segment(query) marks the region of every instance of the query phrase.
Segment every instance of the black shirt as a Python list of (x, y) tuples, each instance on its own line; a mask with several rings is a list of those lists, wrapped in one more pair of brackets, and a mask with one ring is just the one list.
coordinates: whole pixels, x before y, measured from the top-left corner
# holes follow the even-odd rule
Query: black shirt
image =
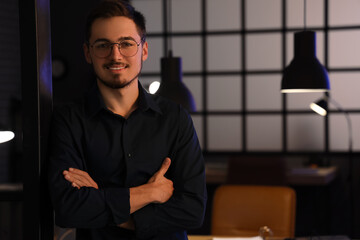
[[(108, 110), (105, 106), (98, 88), (94, 87), (81, 102), (66, 106), (60, 107), (54, 110), (51, 135), (49, 172), (49, 187), (55, 213), (56, 224), (62, 227), (70, 227), (77, 228), (77, 239), (187, 239), (186, 229), (197, 228), (202, 224), (206, 201), (205, 173), (203, 157), (191, 118), (187, 112), (180, 106), (161, 97), (148, 94), (139, 84), (138, 108), (126, 119)], [(166, 176), (173, 181), (175, 190), (172, 197), (164, 204), (150, 204), (132, 214), (135, 225), (135, 233), (115, 226), (130, 219), (129, 188), (145, 184), (160, 167), (166, 157), (171, 157), (171, 164)], [(67, 170), (70, 166), (87, 172), (97, 182), (99, 189), (84, 187), (78, 190), (65, 180), (62, 174), (63, 170)]]

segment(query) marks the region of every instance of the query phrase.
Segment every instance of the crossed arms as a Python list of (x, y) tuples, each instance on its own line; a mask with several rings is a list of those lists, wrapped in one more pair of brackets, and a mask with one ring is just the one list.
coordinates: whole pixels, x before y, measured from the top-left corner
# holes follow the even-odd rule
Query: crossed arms
[[(163, 162), (161, 168), (149, 179), (147, 183), (136, 187), (129, 188), (130, 196), (130, 214), (131, 214), (147, 205), (151, 203), (163, 203), (167, 202), (172, 195), (174, 190), (173, 182), (165, 177), (165, 173), (166, 173), (170, 166), (171, 162), (170, 158), (166, 158)], [(74, 168), (69, 168), (69, 170), (64, 170), (63, 173), (64, 177), (67, 181), (71, 182), (72, 186), (79, 189), (82, 187), (91, 187), (97, 189), (99, 189), (98, 185), (90, 176), (87, 172)], [(129, 229), (134, 229), (134, 223), (130, 220), (117, 226)]]

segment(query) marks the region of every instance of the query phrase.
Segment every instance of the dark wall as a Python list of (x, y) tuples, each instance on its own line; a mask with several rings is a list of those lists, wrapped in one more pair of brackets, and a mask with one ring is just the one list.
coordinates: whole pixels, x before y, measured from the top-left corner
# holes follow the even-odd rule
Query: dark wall
[[(12, 127), (11, 110), (12, 112), (12, 99), (19, 100), (21, 97), (20, 50), (19, 22), (18, 5), (18, 1), (0, 1), (0, 124), (3, 124), (7, 127)], [(11, 156), (11, 150), (14, 144), (14, 140), (6, 143), (0, 144), (0, 183), (12, 181), (10, 174), (12, 165), (16, 159), (12, 161), (10, 160)]]
[[(51, 5), (52, 46), (53, 68), (53, 99), (55, 104), (67, 102), (77, 98), (83, 94), (92, 84), (93, 78), (91, 67), (85, 60), (83, 52), (84, 33), (86, 18), (89, 11), (99, 0), (78, 0), (74, 1), (66, 0), (62, 1), (56, 0), (52, 0)], [(58, 63), (60, 62), (65, 67), (63, 75), (57, 73), (59, 68)]]

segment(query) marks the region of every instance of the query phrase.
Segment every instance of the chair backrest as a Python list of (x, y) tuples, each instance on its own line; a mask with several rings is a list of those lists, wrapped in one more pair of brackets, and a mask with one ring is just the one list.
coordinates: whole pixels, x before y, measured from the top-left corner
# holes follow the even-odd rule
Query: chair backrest
[(211, 234), (219, 236), (242, 236), (247, 237), (259, 235), (259, 228), (265, 226), (269, 227), (273, 233), (273, 237), (288, 238), (294, 238), (295, 229), (296, 197), (294, 190), (290, 187), (278, 186), (232, 185), (225, 185), (218, 187), (214, 195), (212, 214), (212, 219)]

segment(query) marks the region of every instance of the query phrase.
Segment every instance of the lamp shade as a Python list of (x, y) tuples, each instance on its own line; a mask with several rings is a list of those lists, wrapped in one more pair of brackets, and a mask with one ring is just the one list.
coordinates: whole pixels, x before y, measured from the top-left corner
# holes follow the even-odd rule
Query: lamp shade
[(161, 58), (161, 83), (159, 88), (156, 94), (163, 96), (172, 100), (177, 103), (181, 104), (183, 107), (189, 111), (196, 111), (196, 107), (195, 102), (191, 93), (187, 87), (186, 87), (182, 81), (182, 63), (181, 58), (177, 57), (173, 57), (171, 52), (168, 57)]
[(295, 33), (294, 40), (294, 58), (291, 62), (289, 66), (285, 68), (281, 85), (281, 93), (304, 92), (325, 92), (330, 90), (330, 85), (328, 75), (326, 69), (324, 68), (316, 57), (316, 37), (315, 32), (311, 31), (304, 31)]
[(314, 103), (314, 102), (310, 104), (310, 108), (317, 113), (322, 116), (326, 116), (327, 115), (327, 111), (328, 103), (325, 99), (320, 99), (320, 100)]
[(14, 132), (8, 130), (0, 129), (0, 143), (3, 143), (9, 141), (13, 139), (15, 135)]

